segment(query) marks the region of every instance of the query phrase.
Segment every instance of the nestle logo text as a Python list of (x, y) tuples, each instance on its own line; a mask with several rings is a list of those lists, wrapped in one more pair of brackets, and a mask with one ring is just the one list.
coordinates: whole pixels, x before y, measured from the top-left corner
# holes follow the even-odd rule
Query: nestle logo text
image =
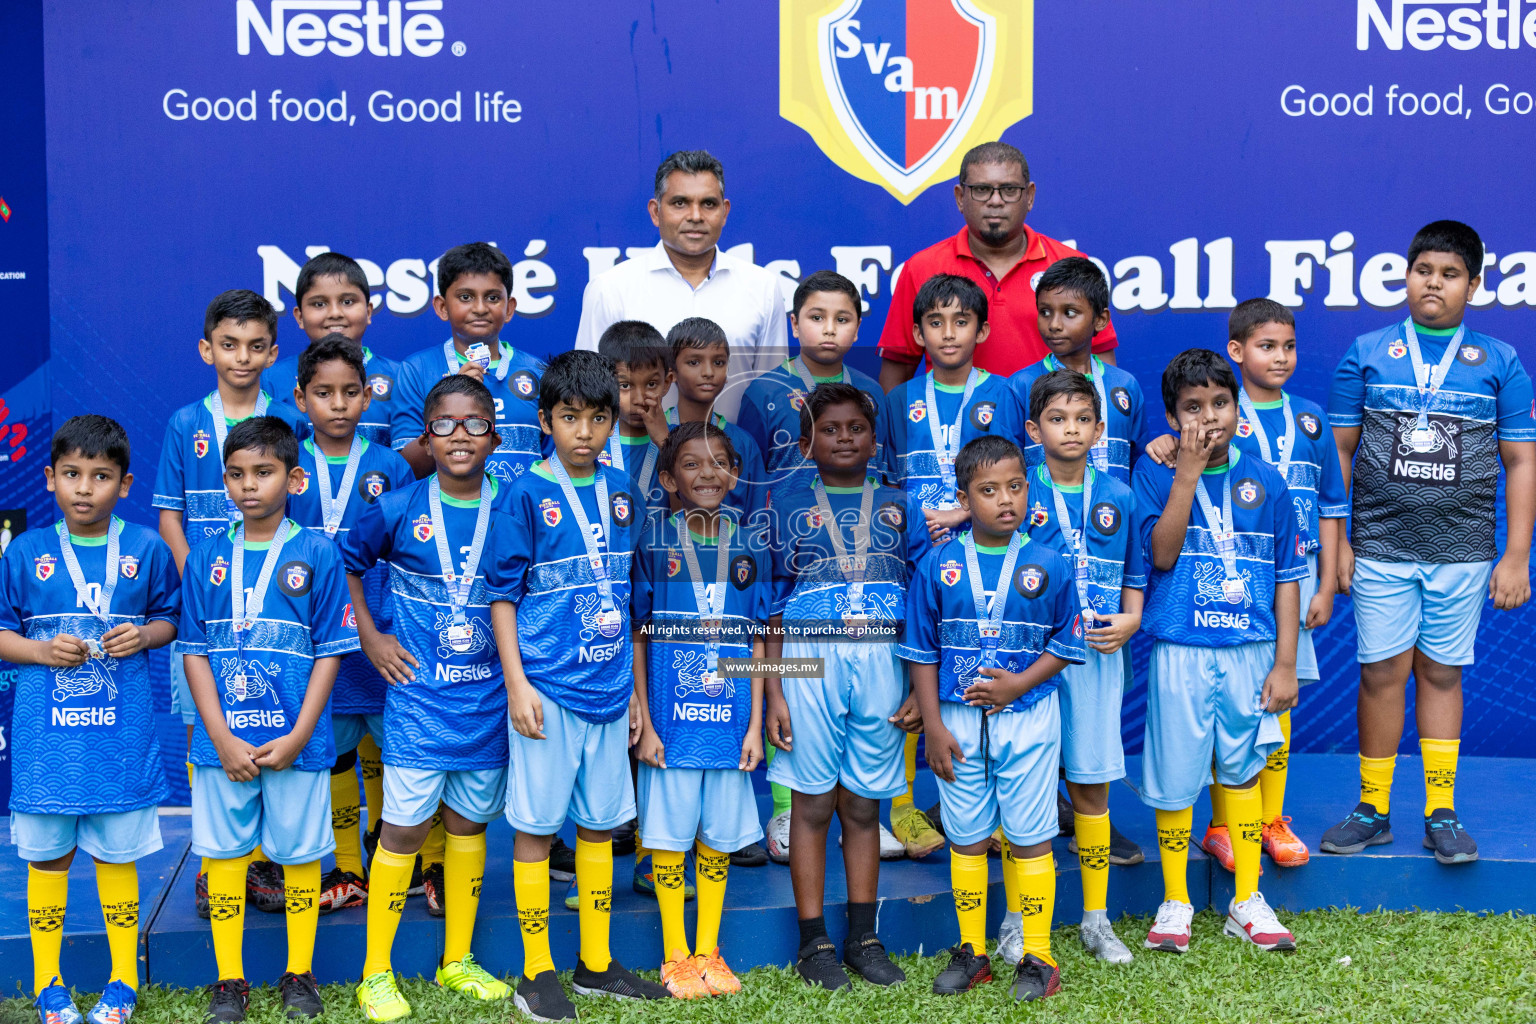
[(442, 12), (443, 0), (270, 0), (265, 18), (256, 0), (236, 0), (237, 54), (250, 55), (253, 34), (267, 53), (276, 57), (288, 52), (301, 57), (314, 57), (326, 51), (338, 57), (354, 57), (366, 51), (374, 56), (400, 56), (406, 53), (420, 57), (432, 57), (443, 49), (444, 25), (432, 12)]

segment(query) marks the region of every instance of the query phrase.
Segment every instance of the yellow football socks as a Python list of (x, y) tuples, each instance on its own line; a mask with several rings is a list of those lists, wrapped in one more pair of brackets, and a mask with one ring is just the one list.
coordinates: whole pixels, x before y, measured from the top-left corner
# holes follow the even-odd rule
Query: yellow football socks
[(312, 970), (319, 911), (318, 901), (321, 881), (321, 864), (319, 860), (305, 864), (284, 866), (284, 877), (286, 920), (286, 934), (288, 949), (287, 971), (297, 974), (302, 974)]
[(467, 836), (446, 834), (444, 868), (444, 919), (445, 930), (443, 964), (450, 964), (461, 960), (469, 953), (480, 900), (487, 853), (486, 838), (484, 832)]
[(1360, 802), (1372, 804), (1380, 815), (1388, 815), (1390, 807), (1390, 799), (1396, 755), (1392, 755), (1385, 758), (1370, 758), (1363, 755), (1359, 756), (1361, 784), (1360, 789)]
[(1192, 819), (1192, 807), (1174, 811), (1156, 809), (1155, 814), (1166, 901), (1191, 902), (1187, 886), (1187, 867)]
[(382, 754), (377, 742), (371, 735), (365, 734), (358, 745), (357, 753), (362, 776), (362, 790), (366, 800), (367, 827), (370, 832), (377, 828), (382, 814), (383, 785), (382, 776)]
[(110, 980), (120, 981), (136, 990), (138, 986), (139, 893), (137, 869), (133, 862), (113, 864), (97, 862), (95, 866), (98, 895), (103, 914), (111, 961)]
[(331, 804), (331, 823), (336, 845), (335, 854), (336, 867), (361, 877), (365, 875), (361, 838), (358, 828), (360, 813), (360, 789), (355, 770), (349, 769), (338, 774), (330, 774), (329, 781)]
[(1425, 816), (1428, 817), (1435, 809), (1454, 809), (1454, 792), (1460, 740), (1421, 739), (1420, 744), (1426, 788)]
[(612, 845), (610, 840), (594, 843), (586, 841), (577, 836), (575, 850), (575, 862), (578, 888), (580, 895), (579, 921), (581, 962), (589, 969), (599, 973), (607, 969), (611, 959), (609, 942), (613, 875)]
[(696, 945), (694, 951), (705, 956), (718, 946), (729, 865), (729, 854), (715, 850), (698, 840), (696, 848), (697, 902)]
[(247, 865), (254, 863), (270, 860), (259, 845), (247, 856)]
[(377, 848), (372, 867), (367, 905), (367, 941), (363, 977), (390, 970), (392, 946), (405, 905), (415, 862), (415, 854), (403, 854), (390, 851), (381, 844)]
[(919, 739), (918, 735), (908, 733), (904, 738), (904, 766), (906, 789), (904, 793), (896, 796), (892, 802), (894, 817), (897, 808), (904, 806), (911, 806), (914, 802), (914, 789), (917, 772), (917, 748)]
[(525, 960), (523, 974), (530, 979), (554, 968), (548, 932), (548, 922), (550, 898), (549, 861), (547, 857), (537, 862), (514, 861), (514, 889)]
[(1021, 910), (1018, 880), (1018, 873), (1014, 868), (1015, 860), (1011, 845), (1004, 837), (1001, 842), (1000, 858), (1002, 862), (1006, 904), (1005, 910), (1010, 913), (1017, 913)]
[[(1051, 965), (1056, 966), (1050, 947), (1050, 933), (1053, 914), (1056, 878), (1053, 855), (1048, 852), (1036, 857), (1015, 859), (1022, 910), (1023, 948), (1024, 954), (1033, 954)], [(1077, 842), (1083, 843), (1080, 831)], [(1109, 826), (1105, 814), (1105, 830)]]
[(970, 943), (973, 951), (979, 954), (986, 953), (986, 901), (988, 877), (988, 859), (985, 853), (975, 856), (962, 854), (951, 849), (951, 872), (953, 896), (959, 925), (960, 943)]
[[(670, 959), (676, 954), (689, 955), (691, 951), (687, 941), (684, 914), (685, 895), (684, 884), (685, 853), (681, 851), (654, 850), (651, 854), (655, 881), (655, 891), (662, 922), (664, 959)], [(703, 876), (702, 869), (699, 873), (702, 886)]]
[(1209, 824), (1213, 827), (1224, 827), (1228, 824), (1227, 810), (1222, 787), (1215, 777), (1213, 769), (1211, 784), (1207, 787), (1212, 810)]
[(208, 877), (210, 912), (210, 924), (219, 980), (243, 979), (243, 923), (246, 901), (246, 871), (250, 857), (239, 857), (226, 859), (210, 859)]
[(29, 864), (27, 891), (28, 919), (34, 970), (34, 995), (38, 994), (56, 977), (61, 976), (60, 962), (62, 942), (62, 927), (67, 903), (68, 871), (48, 871)]
[(1288, 761), (1291, 744), (1291, 715), (1289, 710), (1279, 714), (1277, 718), (1283, 737), (1283, 744), (1268, 757), (1265, 768), (1261, 772), (1258, 786), (1261, 794), (1263, 822), (1267, 825), (1282, 816), (1288, 775)]
[(441, 809), (432, 818), (432, 825), (419, 853), (424, 871), (430, 865), (443, 863), (445, 857), (446, 841), (446, 833), (442, 822)]
[(1245, 789), (1225, 787), (1225, 799), (1230, 816), (1229, 829), (1234, 862), (1236, 900), (1241, 903), (1251, 897), (1257, 889), (1259, 875), (1263, 822), (1262, 798), (1256, 785)]
[(1092, 817), (1075, 812), (1075, 835), (1081, 872), (1084, 912), (1107, 910), (1107, 899), (1110, 835), (1110, 815), (1106, 812)]

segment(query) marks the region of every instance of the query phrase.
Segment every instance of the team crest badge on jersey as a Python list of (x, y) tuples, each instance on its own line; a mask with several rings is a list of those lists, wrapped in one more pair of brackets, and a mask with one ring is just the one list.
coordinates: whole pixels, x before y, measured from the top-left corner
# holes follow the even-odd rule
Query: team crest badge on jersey
[(927, 412), (926, 402), (922, 399), (916, 399), (909, 407), (908, 417), (910, 422), (917, 423), (921, 422), (926, 418)]
[(228, 569), (228, 564), (222, 556), (217, 556), (210, 566), (209, 579), (210, 584), (216, 587), (222, 585), (226, 577)]
[(597, 455), (597, 460), (601, 465), (609, 467), (613, 466), (613, 460), (609, 451), (605, 448)]
[(523, 399), (531, 399), (537, 391), (537, 378), (530, 372), (526, 370), (520, 370), (511, 375), (510, 382), (513, 392)]
[(1093, 506), (1093, 521), (1102, 535), (1112, 535), (1118, 530), (1121, 520), (1119, 509), (1109, 502), (1103, 502)]
[(300, 470), (302, 479), (300, 487), (297, 494), (302, 495), (308, 491), (312, 474), (302, 470)]
[(129, 579), (136, 578), (139, 566), (139, 560), (136, 556), (128, 555), (122, 555), (119, 561), (119, 572), (122, 577)]
[(667, 560), (667, 576), (670, 578), (677, 576), (681, 570), (682, 566), (682, 558), (675, 552), (669, 550)]
[(387, 478), (382, 473), (371, 472), (364, 475), (359, 488), (360, 495), (371, 502), (384, 494), (388, 488)]
[(819, 530), (823, 527), (824, 523), (823, 517), (818, 509), (810, 509), (805, 512), (808, 528), (812, 530)]
[(780, 115), (805, 130), (832, 162), (854, 177), (880, 185), (905, 205), (937, 181), (955, 177), (962, 152), (980, 142), (1001, 137), (1005, 129), (1032, 113), (1033, 18), (1031, 6), (1002, 0), (907, 0), (897, 3), (868, 0), (780, 0)]
[(369, 389), (373, 396), (382, 400), (388, 400), (392, 394), (394, 379), (384, 374), (376, 374), (368, 377), (367, 381)]
[(1042, 504), (1036, 503), (1030, 513), (1029, 521), (1031, 526), (1042, 526), (1048, 522), (1049, 514)]
[(1310, 413), (1301, 413), (1297, 418), (1298, 424), (1306, 436), (1315, 441), (1321, 435), (1321, 423), (1318, 417)]
[(996, 404), (991, 402), (980, 402), (973, 406), (970, 413), (971, 422), (978, 430), (988, 430), (995, 414)]
[(1048, 580), (1048, 574), (1042, 566), (1031, 564), (1022, 567), (1016, 571), (1015, 578), (1016, 588), (1020, 594), (1028, 598), (1038, 597), (1043, 591)]
[(1234, 500), (1242, 507), (1250, 509), (1257, 507), (1262, 501), (1264, 497), (1264, 489), (1259, 482), (1250, 478), (1245, 478), (1237, 483), (1234, 489)]
[(429, 515), (421, 514), (413, 521), (412, 534), (417, 540), (424, 543), (433, 539), (434, 529)]
[(312, 573), (311, 567), (305, 563), (296, 561), (287, 563), (282, 567), (279, 579), (279, 589), (290, 596), (301, 596), (308, 592), (311, 583)]
[(1236, 431), (1237, 436), (1246, 438), (1251, 436), (1253, 432), (1252, 426), (1248, 420), (1244, 419), (1239, 422)]
[(796, 389), (791, 389), (790, 394), (790, 403), (793, 409), (797, 411), (802, 410), (805, 404), (806, 394), (802, 390)]
[(1111, 399), (1117, 408), (1124, 414), (1128, 414), (1131, 409), (1131, 399), (1128, 390), (1123, 387), (1116, 387), (1111, 390), (1110, 395)]
[(904, 532), (906, 523), (906, 510), (899, 504), (895, 502), (890, 502), (881, 506), (876, 514), (876, 520), (899, 532)]
[(195, 456), (200, 459), (208, 455), (210, 436), (207, 432), (199, 430), (193, 434), (193, 447)]
[(610, 501), (613, 518), (617, 525), (622, 527), (630, 525), (633, 513), (633, 506), (631, 498), (627, 493), (620, 492), (612, 496)]
[(562, 511), (558, 504), (553, 504), (543, 508), (541, 512), (542, 518), (550, 528), (558, 527), (562, 519)]
[(54, 573), (56, 561), (52, 555), (45, 554), (35, 558), (35, 576), (41, 582), (47, 582)]
[(1388, 345), (1387, 351), (1388, 355), (1395, 359), (1402, 359), (1407, 353), (1407, 349), (1405, 344), (1400, 341), (1395, 341)]
[(749, 555), (741, 555), (732, 560), (731, 567), (731, 577), (738, 589), (743, 589), (751, 584), (757, 577), (757, 567), (754, 560)]
[(1480, 345), (1468, 343), (1462, 345), (1457, 356), (1458, 361), (1470, 366), (1478, 366), (1486, 361), (1486, 352)]
[(953, 586), (961, 580), (962, 570), (958, 562), (954, 560), (950, 560), (942, 564), (940, 575), (941, 581), (947, 586)]

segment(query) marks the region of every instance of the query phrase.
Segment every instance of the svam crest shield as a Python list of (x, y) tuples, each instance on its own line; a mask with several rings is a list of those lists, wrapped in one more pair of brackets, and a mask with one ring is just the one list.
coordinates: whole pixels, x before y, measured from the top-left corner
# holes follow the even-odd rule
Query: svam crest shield
[(905, 205), (933, 183), (956, 176), (962, 152), (976, 144), (1001, 137), (1005, 129), (1032, 113), (1033, 0), (780, 0), (780, 115), (808, 132), (829, 159), (851, 175), (880, 185)]

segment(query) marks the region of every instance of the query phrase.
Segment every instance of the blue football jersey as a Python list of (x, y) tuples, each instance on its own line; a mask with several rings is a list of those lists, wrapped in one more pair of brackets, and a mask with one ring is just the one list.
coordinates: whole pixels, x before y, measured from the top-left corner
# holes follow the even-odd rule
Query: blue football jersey
[[(157, 743), (147, 652), (124, 658), (92, 658), (76, 668), (60, 669), (34, 664), (17, 666), (11, 728), (12, 810), (36, 814), (91, 814), (132, 810), (158, 804), (170, 796)], [(118, 579), (104, 623), (81, 602), (64, 562), (55, 523), (31, 530), (14, 539), (0, 559), (0, 630), (15, 631), (30, 640), (47, 641), (63, 633), (93, 641), (121, 623), (178, 622), (180, 581), (169, 549), (151, 529), (124, 522), (119, 540)], [(106, 574), (107, 537), (71, 541), (93, 601), (99, 601)]]
[[(634, 627), (647, 637), (646, 673), (649, 715), (666, 751), (669, 768), (736, 769), (752, 710), (751, 679), (708, 678), (707, 645), (689, 567), (679, 537), (681, 514), (656, 514), (644, 527), (633, 580), (632, 606)], [(749, 658), (770, 610), (771, 564), (763, 531), (741, 528), (722, 516), (719, 523), (727, 538), (720, 658)], [(690, 535), (708, 601), (713, 600), (721, 563), (718, 543)]]
[(1245, 595), (1238, 601), (1228, 601), (1222, 587), (1227, 574), (1199, 497), (1193, 502), (1181, 552), (1173, 569), (1164, 572), (1154, 566), (1150, 536), (1167, 503), (1176, 471), (1143, 457), (1136, 465), (1131, 486), (1136, 500), (1135, 523), (1148, 565), (1148, 584), (1141, 628), (1157, 640), (1198, 647), (1223, 647), (1275, 640), (1274, 596), (1277, 583), (1301, 581), (1309, 572), (1299, 541), (1294, 505), (1283, 480), (1273, 467), (1234, 448), (1226, 468), (1204, 471), (1204, 486), (1218, 515), (1223, 504), (1223, 477), (1231, 475), (1233, 524), (1238, 572), (1245, 584)]
[[(1362, 428), (1354, 464), (1351, 539), (1358, 556), (1381, 561), (1470, 562), (1497, 558), (1495, 505), (1500, 465), (1498, 441), (1527, 442), (1536, 440), (1531, 380), (1513, 347), (1475, 331), (1465, 332), (1441, 387), (1427, 408), (1431, 434), (1427, 444), (1415, 446), (1412, 436), (1421, 402), (1402, 322), (1357, 338), (1335, 372), (1327, 415), (1332, 426)], [(1416, 328), (1423, 361), (1431, 371), (1445, 354), (1455, 331)]]
[[(538, 419), (538, 390), (545, 364), (503, 342), (498, 342), (498, 358), (485, 373), (483, 380), (495, 400), (496, 429), (501, 442), (487, 461), (487, 473), (504, 482), (512, 482), (525, 472), (531, 464), (541, 458), (546, 444)], [(423, 411), (426, 395), (441, 378), (456, 371), (468, 361), (449, 342), (418, 351), (403, 361), (396, 385), (398, 392), (390, 401), (390, 437), (396, 451), (423, 435)]]
[[(444, 582), (430, 509), (430, 477), (389, 492), (365, 508), (340, 544), (348, 573), (364, 576), (380, 562), (386, 563), (394, 637), (418, 662), (413, 683), (387, 686), (384, 710), (383, 761), (401, 767), (436, 770), (498, 768), (508, 763), (507, 708), (502, 669), (492, 633), (486, 584), (498, 534), (508, 528), (511, 487), (493, 478), (492, 509), (481, 556), (464, 610), (473, 635), (466, 651), (454, 651), (448, 632), (453, 620), (448, 585)], [(466, 501), (442, 495), (443, 523), (454, 558), (468, 558), (477, 522), (479, 500)], [(465, 572), (461, 561), (455, 571)]]
[(612, 596), (622, 621), (615, 637), (604, 636), (597, 627), (602, 600), (580, 527), (553, 473), (541, 462), (511, 487), (508, 529), (495, 537), (495, 557), (487, 568), (486, 585), (496, 600), (509, 600), (517, 606), (519, 648), (524, 672), (530, 683), (542, 694), (586, 721), (605, 724), (625, 714), (633, 688), (633, 653), (630, 616), (632, 561), (643, 531), (644, 509), (631, 491), (629, 475), (611, 467), (597, 465), (607, 484), (610, 537), (603, 534), (596, 496), (595, 475), (572, 481), (612, 583)]
[[(1128, 372), (1116, 366), (1105, 363), (1094, 357), (1095, 374), (1088, 376), (1097, 383), (1095, 375), (1102, 375), (1105, 429), (1101, 439), (1107, 472), (1123, 483), (1129, 483), (1133, 451), (1144, 442), (1144, 397), (1138, 381)], [(1009, 378), (1026, 421), (1030, 413), (1030, 390), (1036, 380), (1047, 373), (1062, 368), (1052, 355), (1043, 360), (1022, 369)], [(1044, 462), (1043, 447), (1021, 432), (1027, 470)]]
[[(387, 447), (391, 447), (391, 423), (394, 404), (396, 384), (400, 374), (400, 364), (392, 359), (373, 353), (367, 346), (362, 346), (366, 374), (365, 383), (371, 394), (370, 403), (358, 425), (358, 432), (369, 441)], [(279, 360), (262, 375), (262, 387), (275, 397), (277, 401), (296, 409), (294, 393), (297, 382), (298, 357), (288, 357)]]
[[(227, 531), (234, 523), (228, 518), (226, 508), (228, 493), (222, 477), (223, 463), (214, 425), (211, 394), (172, 413), (165, 433), (152, 502), (154, 508), (183, 512), (182, 525), (189, 547), (196, 547), (205, 539)], [(287, 421), (301, 439), (309, 435), (309, 421), (292, 407), (273, 400), (267, 395), (269, 403), (265, 413)], [(226, 417), (226, 427), (241, 422)]]
[[(617, 427), (597, 459), (603, 466), (616, 466), (622, 461), (622, 468), (631, 478), (631, 492), (639, 497), (646, 507), (646, 511), (670, 511), (670, 497), (659, 481), (659, 448), (648, 436), (630, 437), (620, 435)], [(619, 452), (618, 461), (614, 459), (613, 451)]]
[[(362, 515), (362, 510), (389, 492), (413, 485), (416, 476), (402, 456), (382, 444), (364, 441), (356, 474), (343, 510), (341, 523), (333, 536), (326, 534), (315, 464), (316, 453), (312, 439), (302, 442), (299, 463), (305, 474), (303, 489), (288, 500), (288, 515), (307, 530), (339, 544)], [(347, 714), (375, 714), (383, 711), (387, 684), (361, 651), (343, 656), (331, 698), (332, 712)], [(388, 600), (388, 569), (381, 563), (361, 576), (366, 604), (380, 633), (393, 631), (391, 606)], [(327, 462), (332, 489), (338, 500), (347, 465), (346, 456), (329, 456)]]
[[(977, 678), (982, 661), (981, 635), (963, 540), (958, 537), (939, 546), (919, 566), (908, 594), (905, 635), (897, 654), (908, 662), (938, 665), (940, 700), (964, 703), (963, 693)], [(1069, 564), (1054, 550), (1034, 541), (1026, 534), (1007, 588), (997, 651), (997, 666), (1011, 672), (1023, 672), (1046, 652), (1073, 663), (1084, 662), (1083, 627)], [(988, 610), (993, 606), (1007, 548), (977, 548), (977, 558)], [(1055, 691), (1060, 679), (1054, 676), (1011, 702), (1004, 711), (1022, 711)]]
[[(739, 519), (754, 515), (766, 507), (768, 500), (768, 481), (762, 454), (755, 440), (737, 424), (727, 421), (718, 413), (713, 416), (714, 424), (726, 433), (740, 461), (737, 484), (727, 495), (721, 507)], [(677, 424), (677, 411), (675, 407), (666, 410), (668, 424), (674, 428)]]
[[(1088, 598), (1096, 615), (1118, 614), (1121, 610), (1121, 588), (1146, 589), (1147, 578), (1141, 540), (1135, 528), (1135, 501), (1129, 486), (1109, 474), (1092, 473), (1089, 484), (1089, 526), (1087, 534)], [(1059, 551), (1070, 569), (1074, 569), (1075, 541), (1083, 529), (1083, 487), (1056, 486), (1043, 463), (1028, 474), (1028, 532), (1032, 540)], [(1068, 519), (1065, 537), (1053, 495), (1060, 490)]]
[[(1290, 398), (1294, 435), (1294, 449), (1286, 473), (1286, 483), (1295, 507), (1297, 530), (1304, 552), (1309, 553), (1320, 549), (1320, 518), (1347, 518), (1349, 511), (1336, 446), (1320, 406), (1294, 395)], [(1278, 470), (1286, 427), (1282, 401), (1252, 404), (1269, 446), (1269, 463)], [(1260, 439), (1251, 422), (1244, 415), (1239, 421), (1233, 443), (1246, 454), (1258, 459), (1265, 459)]]
[[(781, 616), (789, 640), (820, 636), (832, 640), (846, 635), (845, 619), (850, 615), (848, 582), (840, 566), (837, 552), (814, 490), (807, 487), (788, 496), (783, 505), (769, 509), (769, 543), (773, 560), (772, 614)], [(906, 494), (895, 488), (879, 484), (874, 488), (864, 586), (863, 611), (877, 637), (899, 641), (908, 581), (905, 533), (907, 528)], [(827, 487), (827, 501), (848, 556), (856, 555), (857, 531), (862, 510), (862, 488)]]
[[(235, 736), (256, 747), (292, 732), (304, 702), (315, 660), (360, 650), (341, 558), (336, 546), (290, 522), (290, 532), (280, 551), (261, 612), (245, 640), (243, 666), (238, 655), (234, 629), (232, 587), (233, 527), (193, 549), (186, 560), (182, 590), (182, 615), (176, 654), (207, 657), (228, 727)], [(336, 759), (329, 710), (321, 715), (293, 767), (307, 771), (328, 771)], [(190, 761), (197, 766), (219, 768), (220, 760), (200, 715), (196, 717)], [(242, 570), (247, 599), (259, 576), (271, 542), (245, 544)]]
[(880, 437), (888, 471), (927, 507), (933, 507), (937, 501), (954, 501), (954, 494), (942, 494), (939, 452), (933, 443), (932, 426), (935, 416), (945, 438), (950, 436), (958, 420), (960, 446), (986, 434), (1002, 437), (1022, 446), (1025, 437), (1023, 412), (1007, 379), (979, 370), (980, 379), (968, 408), (961, 410), (964, 386), (936, 385), (936, 410), (928, 408), (925, 394), (928, 375), (919, 375), (886, 395), (885, 409), (880, 419)]
[[(805, 383), (790, 361), (785, 361), (767, 373), (754, 379), (745, 391), (738, 414), (738, 425), (752, 438), (763, 455), (771, 503), (782, 504), (791, 494), (808, 487), (817, 474), (815, 465), (800, 454), (801, 414), (807, 395)], [(845, 381), (869, 395), (876, 411), (876, 436), (879, 437), (879, 422), (884, 412), (885, 394), (874, 378), (846, 366), (843, 375), (831, 377), (811, 377), (811, 384)], [(883, 453), (877, 449), (872, 465), (885, 466)]]

